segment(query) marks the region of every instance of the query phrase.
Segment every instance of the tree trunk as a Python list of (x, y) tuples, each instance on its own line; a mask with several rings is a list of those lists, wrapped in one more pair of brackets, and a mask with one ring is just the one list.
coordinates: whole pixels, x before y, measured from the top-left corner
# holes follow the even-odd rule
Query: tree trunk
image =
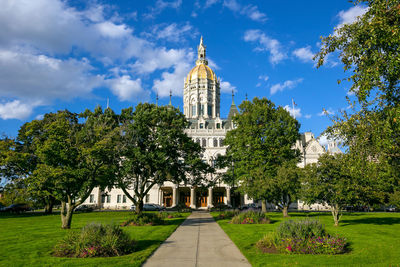
[(282, 213), (283, 213), (283, 217), (289, 217), (288, 212), (288, 206), (284, 205), (286, 206), (283, 206)]
[(61, 213), (62, 229), (69, 229), (71, 228), (72, 214), (73, 213), (72, 208), (72, 204), (70, 201), (68, 204), (64, 201), (62, 201), (61, 204)]
[(339, 222), (341, 217), (340, 210), (340, 209), (339, 205), (332, 205), (331, 207), (331, 211), (334, 221), (334, 226), (339, 226)]
[(143, 198), (142, 200), (141, 198), (137, 200), (136, 210), (136, 214), (137, 212), (138, 214), (142, 212), (143, 210)]
[(262, 205), (262, 212), (265, 213), (267, 212), (266, 200), (264, 199), (261, 201)]
[(49, 197), (49, 198), (46, 203), (45, 208), (45, 214), (52, 214), (52, 212), (55, 200), (53, 197)]

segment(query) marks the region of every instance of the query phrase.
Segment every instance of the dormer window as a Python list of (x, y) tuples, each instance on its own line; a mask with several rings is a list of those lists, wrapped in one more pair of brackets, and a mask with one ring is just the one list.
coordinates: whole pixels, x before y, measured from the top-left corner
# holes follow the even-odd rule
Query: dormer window
[(217, 129), (220, 129), (221, 128), (221, 124), (219, 123), (217, 123), (216, 126)]
[(199, 126), (200, 129), (203, 129), (204, 128), (204, 124), (202, 123), (200, 123)]

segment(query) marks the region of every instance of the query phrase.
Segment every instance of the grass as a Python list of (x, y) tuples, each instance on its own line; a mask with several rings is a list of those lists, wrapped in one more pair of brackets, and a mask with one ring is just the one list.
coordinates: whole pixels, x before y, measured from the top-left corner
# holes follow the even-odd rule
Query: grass
[[(93, 212), (89, 213), (78, 213), (73, 215), (72, 226), (72, 230), (63, 230), (60, 228), (61, 224), (60, 214), (48, 215), (44, 215), (40, 213), (29, 213), (18, 215), (12, 215), (0, 214), (0, 266), (124, 266), (128, 265), (133, 266), (140, 266), (163, 241), (170, 236), (175, 229), (184, 221), (184, 218), (167, 219), (167, 225), (157, 226), (132, 226), (122, 228), (128, 233), (137, 241), (137, 247), (134, 253), (120, 257), (100, 258), (58, 258), (51, 256), (52, 249), (56, 243), (66, 235), (68, 231), (76, 231), (88, 223), (92, 222), (113, 223), (119, 224), (128, 218), (131, 212)], [(185, 216), (190, 215), (186, 212)]]
[[(400, 266), (400, 213), (348, 213), (343, 216), (339, 227), (334, 227), (331, 213), (291, 213), (289, 219), (294, 219), (307, 217), (312, 217), (318, 219), (326, 226), (326, 230), (331, 234), (338, 234), (347, 238), (350, 243), (350, 253), (339, 255), (298, 255), (276, 254), (264, 254), (257, 249), (255, 245), (257, 241), (263, 237), (267, 232), (272, 231), (284, 220), (281, 213), (270, 213), (269, 214), (272, 220), (272, 224), (256, 225), (240, 225), (230, 224), (228, 220), (218, 220), (219, 224), (237, 246), (253, 266)], [(213, 212), (213, 217), (217, 218), (218, 212)]]

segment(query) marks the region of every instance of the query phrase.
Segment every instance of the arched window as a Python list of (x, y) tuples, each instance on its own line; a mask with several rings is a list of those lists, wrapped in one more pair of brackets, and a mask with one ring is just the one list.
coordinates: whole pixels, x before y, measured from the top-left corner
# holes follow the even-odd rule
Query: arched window
[(215, 137), (213, 140), (213, 147), (218, 147), (218, 141)]
[(200, 146), (200, 139), (198, 137), (196, 140), (196, 144), (197, 142)]
[(223, 139), (219, 139), (219, 146), (222, 147), (224, 146), (224, 140)]
[(202, 147), (206, 147), (206, 139), (203, 138), (202, 141)]

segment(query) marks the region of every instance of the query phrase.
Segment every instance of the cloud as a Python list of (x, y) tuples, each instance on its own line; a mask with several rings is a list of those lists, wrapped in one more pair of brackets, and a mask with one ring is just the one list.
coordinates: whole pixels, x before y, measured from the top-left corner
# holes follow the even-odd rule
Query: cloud
[(120, 101), (127, 101), (135, 99), (142, 99), (146, 100), (148, 99), (150, 95), (148, 91), (144, 91), (141, 84), (141, 79), (139, 78), (135, 80), (134, 80), (128, 75), (123, 75), (123, 76), (116, 78), (108, 80), (108, 82), (113, 93), (118, 97)]
[(257, 78), (264, 81), (268, 81), (269, 80), (269, 76), (265, 75), (261, 75)]
[(323, 109), (320, 113), (316, 114), (319, 116), (334, 115), (335, 113), (333, 109), (331, 108), (327, 108), (329, 109)]
[(259, 11), (257, 6), (253, 5), (241, 6), (243, 5), (239, 4), (236, 0), (224, 0), (223, 5), (225, 7), (226, 7), (232, 11), (241, 15), (244, 15), (250, 18), (251, 20), (261, 22), (265, 22), (267, 19), (267, 15)]
[(302, 117), (301, 110), (300, 108), (296, 108), (295, 106), (295, 108), (288, 106), (290, 105), (286, 105), (285, 104), (284, 109), (288, 111), (292, 117), (297, 118), (298, 118)]
[(153, 19), (158, 15), (165, 9), (169, 8), (173, 9), (177, 9), (181, 6), (182, 2), (182, 0), (169, 1), (157, 0), (155, 4), (151, 7), (150, 8), (150, 12), (144, 15), (144, 17), (149, 19)]
[(221, 90), (221, 92), (224, 93), (231, 93), (232, 91), (236, 92), (236, 87), (231, 84), (227, 81), (222, 81), (222, 79), (220, 84)]
[(162, 73), (161, 79), (155, 79), (153, 83), (153, 88), (152, 86), (153, 91), (157, 92), (160, 97), (165, 97), (169, 96), (170, 89), (174, 96), (182, 96), (183, 93), (182, 86), (185, 77), (190, 69), (190, 64), (182, 62), (174, 67), (174, 71), (170, 72), (167, 71)]
[(313, 60), (314, 54), (311, 50), (311, 48), (310, 46), (306, 46), (306, 47), (299, 48), (295, 50), (292, 52), (294, 56), (295, 56), (299, 59), (304, 62), (312, 62)]
[(211, 68), (215, 70), (219, 70), (220, 68), (212, 59), (208, 58), (207, 61), (208, 59), (208, 64), (210, 67)]
[(285, 52), (283, 52), (280, 42), (278, 40), (270, 38), (264, 33), (259, 30), (247, 30), (244, 36), (244, 40), (247, 42), (256, 42), (259, 46), (255, 49), (261, 51), (266, 51), (270, 53), (269, 61), (273, 64), (276, 64), (288, 57), (287, 56)]
[(346, 10), (343, 10), (338, 13), (339, 23), (336, 27), (336, 28), (340, 28), (341, 27), (345, 24), (350, 24), (356, 21), (357, 17), (364, 15), (368, 10), (368, 7), (363, 7), (359, 5), (352, 7), (345, 11)]
[(307, 114), (304, 116), (306, 119), (310, 119), (312, 116), (313, 115)]
[(300, 79), (293, 80), (289, 80), (285, 81), (282, 85), (281, 83), (275, 84), (271, 86), (270, 91), (271, 95), (272, 95), (280, 91), (284, 91), (286, 89), (292, 89), (297, 86), (297, 85), (303, 81), (303, 78), (298, 78)]
[(4, 103), (0, 103), (0, 118), (4, 120), (11, 119), (17, 119), (22, 120), (27, 118), (32, 114), (33, 108), (39, 104), (40, 103), (23, 103), (19, 100), (15, 100), (8, 102)]
[(326, 148), (328, 145), (328, 144), (331, 140), (328, 139), (327, 135), (323, 134), (324, 135), (319, 136), (317, 139), (320, 144)]
[(219, 0), (206, 0), (204, 7), (204, 8), (208, 8), (213, 5), (219, 2)]
[(170, 42), (183, 42), (185, 38), (186, 35), (191, 35), (189, 36), (197, 35), (195, 30), (194, 30), (192, 25), (189, 23), (183, 24), (185, 25), (180, 26), (176, 23), (171, 23), (173, 24), (163, 24), (155, 25), (152, 31), (152, 35), (157, 39), (164, 39)]

